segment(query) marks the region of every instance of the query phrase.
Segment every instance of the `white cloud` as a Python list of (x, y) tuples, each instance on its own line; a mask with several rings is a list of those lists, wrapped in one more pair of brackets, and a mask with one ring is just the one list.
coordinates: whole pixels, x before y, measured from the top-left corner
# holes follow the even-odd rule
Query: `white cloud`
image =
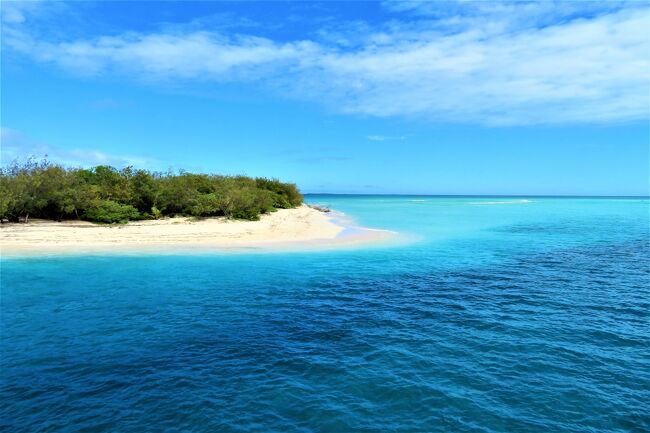
[(31, 14), (34, 10), (40, 7), (39, 1), (33, 0), (35, 1), (3, 1), (1, 10), (2, 22), (9, 25), (14, 24), (22, 23), (26, 21), (26, 15)]
[(233, 78), (246, 79), (255, 78), (283, 67), (292, 67), (300, 63), (301, 59), (314, 56), (317, 47), (314, 43), (303, 41), (280, 44), (264, 38), (242, 35), (230, 38), (220, 34), (204, 31), (195, 31), (190, 33), (172, 34), (149, 34), (129, 33), (118, 36), (104, 37), (88, 40), (55, 43), (38, 41), (23, 33), (17, 33), (6, 44), (40, 61), (54, 63), (74, 73), (85, 75), (94, 75), (109, 71), (133, 74), (145, 79), (224, 79)]
[(406, 139), (406, 136), (394, 136), (374, 135), (371, 135), (367, 136), (367, 139), (371, 141), (383, 141), (394, 140), (398, 140), (402, 141)]
[(417, 10), (422, 19), (394, 20), (377, 26), (355, 23), (322, 30), (318, 40), (277, 41), (252, 35), (219, 33), (210, 29), (151, 33), (133, 33), (68, 41), (42, 41), (12, 25), (6, 31), (5, 44), (39, 61), (53, 63), (76, 73), (87, 74), (119, 73), (147, 81), (160, 80), (260, 82), (272, 91), (287, 97), (316, 101), (343, 113), (383, 117), (393, 116), (412, 117), (441, 122), (464, 122), (499, 125), (618, 122), (648, 118), (648, 6), (621, 7), (613, 3), (602, 7), (543, 3), (472, 3), (447, 10), (433, 3), (389, 4), (394, 9)]
[(130, 155), (117, 155), (95, 150), (89, 150), (75, 149), (69, 150), (36, 141), (25, 135), (21, 132), (11, 128), (0, 127), (0, 164), (5, 165), (13, 161), (31, 158), (39, 159), (45, 158), (53, 162), (75, 167), (80, 166), (110, 165), (116, 167), (134, 166), (138, 168), (152, 168), (160, 165), (158, 161), (145, 157)]

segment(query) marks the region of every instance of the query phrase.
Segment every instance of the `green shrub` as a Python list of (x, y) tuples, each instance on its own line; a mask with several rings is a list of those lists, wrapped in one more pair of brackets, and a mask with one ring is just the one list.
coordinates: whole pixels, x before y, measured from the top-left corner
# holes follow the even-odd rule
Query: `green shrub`
[(218, 196), (213, 193), (199, 195), (195, 200), (194, 204), (190, 207), (189, 211), (190, 215), (197, 217), (202, 216), (211, 216), (218, 215), (220, 211), (220, 201)]
[(93, 206), (85, 211), (82, 217), (83, 219), (94, 222), (109, 223), (125, 223), (131, 220), (135, 220), (140, 219), (140, 215), (136, 208), (130, 205), (121, 204), (108, 200), (98, 200), (93, 203)]
[(120, 170), (107, 166), (100, 166), (89, 169), (70, 169), (44, 161), (30, 160), (22, 164), (16, 162), (0, 170), (0, 219), (17, 222), (37, 218), (56, 220), (78, 218), (99, 222), (111, 223), (151, 217), (158, 219), (167, 216), (181, 215), (202, 217), (217, 216), (254, 220), (261, 214), (272, 212), (279, 208), (291, 208), (302, 204), (303, 198), (295, 185), (272, 179), (185, 173), (154, 173), (129, 167)]
[(273, 199), (272, 194), (266, 191), (255, 189), (242, 189), (240, 190), (235, 190), (231, 192), (231, 197), (233, 205), (233, 210), (231, 215), (233, 218), (249, 220), (259, 220), (260, 214), (267, 213), (273, 206)]
[(303, 203), (303, 197), (298, 190), (297, 186), (294, 184), (280, 182), (278, 179), (256, 178), (255, 181), (257, 188), (258, 188), (270, 191), (274, 193), (273, 198), (273, 206), (277, 208), (291, 208), (296, 207)]

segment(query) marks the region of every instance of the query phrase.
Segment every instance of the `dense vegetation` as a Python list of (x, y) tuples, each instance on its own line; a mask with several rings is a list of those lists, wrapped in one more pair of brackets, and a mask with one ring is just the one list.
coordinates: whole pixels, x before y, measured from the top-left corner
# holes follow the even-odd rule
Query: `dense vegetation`
[(303, 199), (296, 186), (273, 179), (186, 173), (156, 173), (127, 167), (120, 170), (107, 166), (98, 166), (91, 169), (67, 168), (44, 161), (40, 162), (29, 161), (23, 164), (16, 163), (0, 170), (0, 221), (25, 222), (31, 217), (57, 220), (68, 219), (79, 219), (103, 223), (123, 223), (131, 220), (150, 219), (179, 215), (200, 217), (217, 216), (240, 219), (255, 220), (262, 214), (274, 211), (279, 208), (291, 208), (300, 205)]

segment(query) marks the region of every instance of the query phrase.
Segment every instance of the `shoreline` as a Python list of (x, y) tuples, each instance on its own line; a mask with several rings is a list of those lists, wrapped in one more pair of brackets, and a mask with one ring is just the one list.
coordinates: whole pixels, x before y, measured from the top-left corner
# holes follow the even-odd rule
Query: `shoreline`
[(357, 226), (343, 214), (334, 211), (327, 214), (304, 205), (293, 209), (281, 209), (274, 213), (262, 215), (259, 221), (228, 220), (222, 216), (197, 220), (185, 217), (130, 222), (123, 225), (99, 225), (84, 221), (64, 221), (34, 220), (27, 223), (7, 223), (0, 225), (0, 257), (5, 258), (62, 255), (165, 254), (190, 254), (268, 252), (315, 251), (336, 249), (376, 243), (392, 238), (397, 234), (391, 231), (374, 229)]

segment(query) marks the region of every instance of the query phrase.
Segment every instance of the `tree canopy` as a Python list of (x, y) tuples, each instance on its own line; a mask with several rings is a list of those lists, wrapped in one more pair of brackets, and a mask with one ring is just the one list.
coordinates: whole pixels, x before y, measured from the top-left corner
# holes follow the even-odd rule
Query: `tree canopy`
[(31, 160), (25, 163), (15, 163), (0, 170), (0, 221), (27, 221), (30, 217), (56, 220), (79, 219), (102, 223), (123, 223), (134, 220), (153, 219), (169, 216), (193, 216), (197, 217), (220, 216), (239, 219), (256, 220), (263, 214), (282, 208), (292, 208), (302, 204), (303, 198), (295, 184), (287, 183), (274, 179), (187, 173), (161, 173), (127, 167), (119, 170), (109, 166), (97, 166), (93, 168), (68, 168), (45, 161), (38, 162)]

